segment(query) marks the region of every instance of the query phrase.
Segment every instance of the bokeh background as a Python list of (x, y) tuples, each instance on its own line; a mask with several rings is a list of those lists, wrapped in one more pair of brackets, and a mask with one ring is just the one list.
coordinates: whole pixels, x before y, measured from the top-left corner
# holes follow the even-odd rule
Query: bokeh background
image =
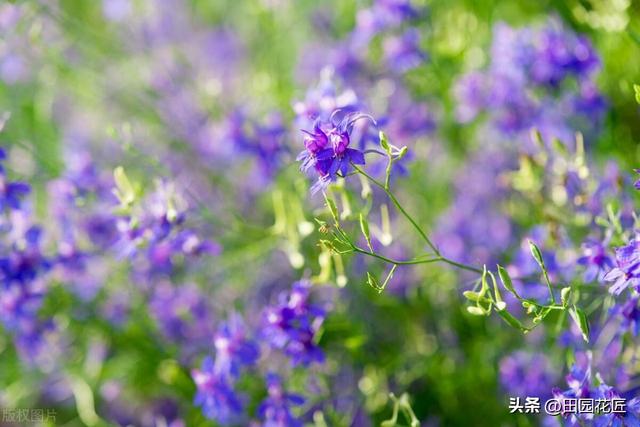
[[(52, 408), (57, 417), (47, 425), (99, 425), (169, 426), (262, 425), (259, 404), (269, 393), (265, 372), (277, 371), (286, 387), (307, 400), (291, 410), (306, 426), (377, 426), (392, 415), (389, 393), (407, 394), (422, 426), (554, 425), (559, 420), (508, 412), (508, 396), (548, 395), (553, 386), (562, 388), (576, 333), (558, 316), (526, 336), (497, 319), (469, 316), (461, 292), (473, 287), (474, 278), (443, 266), (421, 265), (399, 269), (382, 294), (366, 284), (366, 271), (382, 277), (387, 266), (355, 255), (340, 257), (316, 245), (323, 236), (314, 218), (328, 220), (322, 196), (308, 192), (313, 180), (300, 172), (295, 156), (304, 149), (302, 129), (311, 129), (311, 116), (327, 114), (337, 107), (370, 113), (396, 146), (408, 146), (410, 155), (392, 177), (396, 195), (453, 258), (476, 265), (502, 263), (517, 275), (531, 273), (531, 260), (523, 260), (522, 242), (533, 235), (548, 251), (558, 281), (582, 280), (576, 270), (581, 245), (611, 198), (616, 206), (633, 205), (631, 175), (638, 165), (640, 124), (633, 83), (640, 83), (640, 6), (630, 0), (506, 1), (489, 0), (405, 1), (209, 0), (37, 0), (0, 2), (0, 145), (6, 152), (3, 180), (29, 183), (31, 191), (20, 208), (3, 218), (3, 260), (18, 250), (27, 267), (33, 302), (23, 308), (6, 285), (0, 339), (0, 408)], [(214, 336), (235, 313), (243, 317), (245, 332), (261, 350), (255, 367), (241, 374), (234, 386), (246, 399), (241, 417), (227, 423), (207, 414), (193, 401), (197, 391), (193, 372), (205, 357), (217, 354)], [(313, 301), (325, 311), (313, 341), (325, 356), (322, 362), (294, 365), (263, 336), (264, 312), (301, 277), (313, 281)], [(424, 250), (414, 233), (379, 193), (365, 199), (356, 176), (345, 189), (335, 192), (346, 219), (354, 219), (363, 208), (369, 213), (375, 247), (397, 258), (409, 258)], [(530, 128), (538, 129), (546, 141), (559, 137), (570, 151), (554, 172), (526, 169), (520, 161), (533, 153)], [(575, 132), (582, 132), (591, 170), (588, 199), (572, 203), (571, 176), (564, 168), (575, 155)], [(120, 166), (125, 171), (137, 197), (131, 212), (118, 212), (113, 171)], [(633, 393), (634, 376), (621, 378), (614, 362), (607, 380)], [(43, 231), (36, 244), (13, 235), (35, 224)], [(352, 144), (373, 144), (371, 124), (361, 126)], [(122, 225), (122, 218), (134, 218), (142, 226)], [(593, 345), (594, 354), (612, 351)], [(366, 167), (381, 173), (375, 160)]]

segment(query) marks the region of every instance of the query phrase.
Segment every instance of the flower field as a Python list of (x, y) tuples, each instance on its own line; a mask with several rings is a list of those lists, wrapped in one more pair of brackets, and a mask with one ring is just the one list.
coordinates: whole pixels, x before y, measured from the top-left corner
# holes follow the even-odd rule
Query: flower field
[(271, 427), (640, 426), (640, 60), (640, 5), (628, 0), (507, 1), (493, 0), (0, 0), (0, 426)]

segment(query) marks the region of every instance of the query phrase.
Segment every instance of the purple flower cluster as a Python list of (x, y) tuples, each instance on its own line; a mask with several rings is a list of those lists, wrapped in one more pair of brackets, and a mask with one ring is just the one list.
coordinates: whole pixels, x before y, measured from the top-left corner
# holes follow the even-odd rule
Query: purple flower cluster
[(326, 123), (318, 119), (314, 124), (312, 131), (303, 130), (305, 150), (298, 155), (297, 160), (301, 162), (301, 171), (307, 171), (312, 167), (319, 176), (317, 183), (312, 187), (312, 193), (324, 189), (331, 182), (336, 180), (338, 176), (345, 177), (351, 169), (351, 165), (365, 165), (364, 153), (358, 149), (350, 148), (351, 138), (351, 133), (356, 122), (361, 119), (367, 119), (376, 122), (369, 116), (359, 112), (346, 114), (341, 120), (336, 123), (336, 116), (341, 112), (337, 109)]
[(293, 284), (291, 292), (280, 295), (279, 303), (266, 309), (264, 313), (264, 325), (262, 331), (262, 335), (273, 347), (284, 350), (285, 354), (290, 358), (293, 365), (308, 365), (315, 362), (320, 363), (324, 361), (324, 354), (316, 342), (317, 334), (324, 320), (326, 314), (324, 308), (310, 303), (310, 282), (302, 280)]
[(616, 295), (620, 295), (623, 291), (629, 287), (637, 291), (639, 290), (640, 282), (640, 236), (637, 236), (625, 246), (616, 249), (615, 254), (615, 258), (616, 266), (606, 273), (604, 277), (604, 281), (614, 282), (610, 288), (610, 292)]
[(416, 7), (408, 0), (376, 0), (370, 8), (361, 9), (358, 13), (356, 19), (356, 26), (352, 34), (352, 39), (351, 43), (360, 47), (367, 45), (373, 37), (384, 32), (392, 31), (402, 27), (405, 23), (413, 21), (417, 19), (424, 14), (424, 11)]
[[(456, 196), (450, 209), (444, 214), (437, 234), (448, 238), (440, 240), (444, 253), (459, 259), (482, 263), (497, 261), (497, 257), (519, 231), (511, 216), (503, 211), (514, 191), (505, 179), (510, 170), (516, 169), (518, 156), (535, 154), (542, 149), (531, 142), (530, 130), (537, 128), (546, 144), (556, 137), (568, 146), (572, 145), (576, 131), (582, 131), (587, 139), (595, 137), (604, 111), (604, 102), (594, 85), (599, 60), (591, 44), (584, 38), (563, 27), (558, 19), (551, 19), (543, 25), (516, 29), (503, 24), (494, 26), (491, 60), (486, 70), (471, 71), (459, 79), (454, 88), (454, 94), (457, 101), (457, 119), (464, 124), (482, 116), (489, 125), (479, 128), (484, 141), (481, 148), (469, 155), (469, 162), (456, 177)], [(605, 196), (611, 193), (610, 180), (604, 179), (600, 182), (586, 181), (577, 171), (569, 170), (555, 184), (544, 183), (550, 187), (561, 185), (571, 203), (583, 203), (575, 209), (585, 211), (595, 216), (601, 213)], [(571, 163), (568, 159), (559, 158), (559, 165)], [(555, 158), (557, 154), (545, 151), (544, 156)], [(488, 226), (493, 237), (486, 239)]]
[(200, 369), (193, 369), (192, 376), (197, 388), (194, 404), (201, 407), (204, 415), (208, 418), (215, 420), (223, 425), (229, 425), (238, 421), (241, 417), (243, 410), (243, 403), (230, 384), (229, 379), (218, 375), (214, 372), (215, 362), (211, 357), (207, 356), (203, 361)]
[[(612, 387), (603, 382), (599, 375), (593, 375), (590, 355), (579, 354), (577, 359), (566, 378), (568, 390), (552, 389), (553, 397), (558, 400), (587, 398), (598, 399), (617, 399), (622, 396)], [(640, 398), (636, 397), (626, 402), (626, 413), (590, 414), (583, 414), (567, 413), (562, 415), (572, 425), (582, 425), (587, 424), (597, 426), (635, 426), (640, 425)]]
[(269, 115), (263, 123), (252, 120), (244, 113), (238, 109), (228, 117), (226, 125), (226, 136), (233, 146), (240, 152), (251, 156), (256, 159), (262, 177), (272, 177), (279, 169), (282, 163), (284, 155), (289, 151), (286, 143), (287, 131), (281, 115), (276, 113)]
[(426, 61), (427, 55), (420, 49), (420, 34), (418, 30), (414, 28), (410, 28), (401, 35), (388, 37), (384, 42), (384, 51), (385, 59), (391, 69), (400, 73), (404, 73), (417, 67)]
[(260, 417), (264, 420), (263, 427), (302, 427), (304, 424), (291, 413), (291, 406), (297, 406), (302, 405), (305, 401), (304, 397), (294, 394), (286, 393), (283, 389), (281, 378), (275, 374), (269, 372), (266, 379), (268, 395), (261, 404), (258, 410)]
[(587, 282), (592, 282), (595, 280), (601, 280), (604, 276), (605, 272), (609, 271), (614, 265), (612, 258), (608, 252), (608, 238), (604, 241), (600, 241), (593, 239), (585, 242), (582, 247), (583, 251), (583, 255), (576, 262), (585, 268), (584, 279)]
[[(593, 79), (600, 62), (592, 46), (584, 37), (576, 35), (563, 27), (558, 19), (551, 19), (544, 26), (515, 29), (500, 23), (494, 29), (491, 62), (487, 70), (482, 72), (474, 71), (461, 78), (456, 85), (455, 92), (458, 103), (457, 117), (462, 122), (468, 122), (475, 119), (481, 112), (488, 112), (492, 127), (505, 136), (521, 135), (527, 139), (530, 128), (537, 128), (546, 140), (557, 137), (569, 144), (577, 127), (589, 135), (593, 133), (604, 112), (604, 101), (595, 88)], [(565, 84), (570, 81), (577, 85), (578, 91), (572, 90), (571, 85)]]
[(174, 186), (167, 183), (160, 183), (155, 191), (150, 194), (142, 203), (139, 210), (120, 218), (117, 223), (119, 238), (114, 247), (118, 254), (133, 259), (140, 253), (144, 253), (144, 262), (140, 265), (150, 274), (167, 274), (173, 271), (175, 262), (186, 257), (196, 257), (207, 254), (212, 255), (218, 254), (220, 249), (216, 243), (202, 238), (192, 229), (186, 225), (188, 206), (175, 190)]
[(192, 376), (197, 388), (195, 399), (195, 404), (202, 407), (203, 412), (206, 417), (215, 420), (221, 424), (228, 425), (239, 422), (242, 418), (244, 403), (242, 397), (235, 392), (234, 382), (240, 374), (240, 368), (253, 366), (257, 361), (259, 354), (257, 346), (248, 339), (243, 321), (238, 314), (232, 313), (227, 322), (220, 325), (214, 339), (215, 359), (209, 356), (205, 357), (200, 368), (192, 370)]
[(555, 377), (550, 360), (543, 353), (531, 353), (523, 351), (518, 351), (500, 360), (499, 364), (500, 368), (500, 378), (501, 384), (507, 395), (512, 396), (535, 396), (539, 397), (543, 400), (551, 395), (549, 391), (554, 383)]
[(181, 353), (188, 356), (199, 351), (207, 350), (210, 346), (212, 337), (214, 332), (213, 328), (214, 320), (211, 307), (205, 294), (195, 285), (175, 286), (169, 283), (164, 282), (156, 285), (153, 289), (149, 304), (151, 314), (163, 335), (170, 341), (179, 345)]
[(29, 214), (22, 202), (23, 197), (29, 193), (29, 186), (23, 182), (10, 181), (1, 162), (6, 158), (4, 150), (0, 149), (0, 223), (0, 232), (3, 239), (0, 243), (1, 254), (0, 259), (0, 322), (14, 337), (18, 348), (25, 359), (35, 360), (43, 350), (45, 335), (53, 329), (52, 321), (39, 318), (39, 311), (47, 290), (46, 273), (52, 268), (53, 260), (43, 254), (42, 247), (42, 231), (40, 227), (32, 224)]

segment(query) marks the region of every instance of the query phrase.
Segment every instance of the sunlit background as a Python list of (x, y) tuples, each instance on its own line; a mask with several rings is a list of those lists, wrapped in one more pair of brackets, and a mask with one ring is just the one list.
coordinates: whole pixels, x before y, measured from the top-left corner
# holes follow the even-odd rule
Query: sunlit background
[[(566, 389), (565, 378), (572, 363), (592, 357), (593, 371), (630, 400), (639, 390), (634, 325), (612, 326), (605, 316), (623, 303), (611, 296), (599, 270), (585, 276), (584, 243), (593, 238), (618, 247), (633, 235), (634, 169), (639, 166), (640, 115), (633, 83), (640, 83), (640, 5), (629, 0), (508, 1), (488, 0), (407, 1), (209, 0), (0, 0), (0, 147), (6, 153), (0, 171), (0, 425), (101, 426), (375, 426), (412, 425), (435, 426), (560, 425), (560, 418), (509, 413), (509, 396), (552, 396), (552, 388)], [(297, 158), (317, 117), (326, 121), (334, 110), (371, 114), (377, 124), (359, 120), (350, 134), (351, 146), (367, 152), (366, 171), (383, 178), (386, 166), (375, 154), (381, 129), (395, 146), (409, 149), (390, 174), (393, 192), (448, 257), (477, 267), (505, 265), (513, 277), (527, 277), (538, 271), (526, 239), (539, 243), (554, 283), (591, 288), (573, 298), (588, 314), (593, 338), (586, 344), (567, 314), (553, 314), (528, 335), (494, 317), (473, 316), (462, 293), (475, 287), (477, 276), (438, 264), (400, 266), (381, 293), (376, 288), (390, 270), (383, 261), (355, 253), (341, 255), (324, 244), (330, 219), (322, 192), (336, 199), (340, 217), (364, 246), (357, 218), (368, 215), (372, 248), (392, 259), (411, 259), (427, 250), (417, 234), (380, 190), (357, 174), (310, 192), (318, 177), (300, 172)], [(516, 284), (529, 298), (546, 298), (547, 286), (539, 279)], [(296, 319), (286, 327), (268, 320), (277, 315)], [(519, 319), (527, 316), (515, 300), (506, 301)], [(26, 409), (30, 420), (12, 418)]]

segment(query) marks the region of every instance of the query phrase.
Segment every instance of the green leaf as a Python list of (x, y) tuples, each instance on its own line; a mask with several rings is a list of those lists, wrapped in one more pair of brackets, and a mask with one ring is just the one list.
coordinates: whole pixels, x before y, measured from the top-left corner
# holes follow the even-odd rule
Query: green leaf
[(325, 194), (325, 200), (330, 212), (333, 219), (336, 224), (339, 224), (339, 215), (337, 207), (334, 200)]
[(574, 305), (569, 311), (570, 314), (573, 320), (579, 328), (582, 334), (584, 340), (588, 343), (589, 341), (589, 326), (588, 321), (586, 315), (583, 310), (579, 308)]
[(543, 270), (547, 270), (546, 269), (540, 249), (530, 240), (528, 241), (531, 252), (532, 255), (537, 262)]
[(515, 328), (525, 333), (529, 332), (530, 329), (526, 327), (516, 318), (512, 315), (506, 310), (496, 310), (498, 314), (506, 323)]
[(635, 95), (635, 99), (638, 104), (640, 104), (640, 85), (634, 84), (633, 86)]
[(367, 273), (367, 282), (369, 286), (370, 286), (378, 291), (382, 290), (381, 289), (381, 287), (379, 283), (375, 277), (368, 272)]
[(497, 266), (498, 270), (498, 274), (503, 285), (505, 289), (513, 294), (516, 298), (520, 300), (522, 299), (516, 291), (514, 287), (511, 279), (506, 269), (499, 265)]
[(506, 308), (506, 304), (503, 300), (496, 281), (495, 277), (491, 271), (488, 271), (488, 273), (491, 278), (493, 286), (494, 292), (494, 296), (496, 307), (499, 311), (503, 310)]
[(371, 242), (369, 225), (367, 220), (362, 213), (360, 213), (359, 218), (361, 231), (365, 238), (368, 246), (371, 252), (374, 252)]
[(487, 272), (486, 265), (483, 265), (483, 269), (481, 281), (481, 288), (480, 295), (483, 296), (486, 294), (489, 289), (486, 278), (487, 274)]

